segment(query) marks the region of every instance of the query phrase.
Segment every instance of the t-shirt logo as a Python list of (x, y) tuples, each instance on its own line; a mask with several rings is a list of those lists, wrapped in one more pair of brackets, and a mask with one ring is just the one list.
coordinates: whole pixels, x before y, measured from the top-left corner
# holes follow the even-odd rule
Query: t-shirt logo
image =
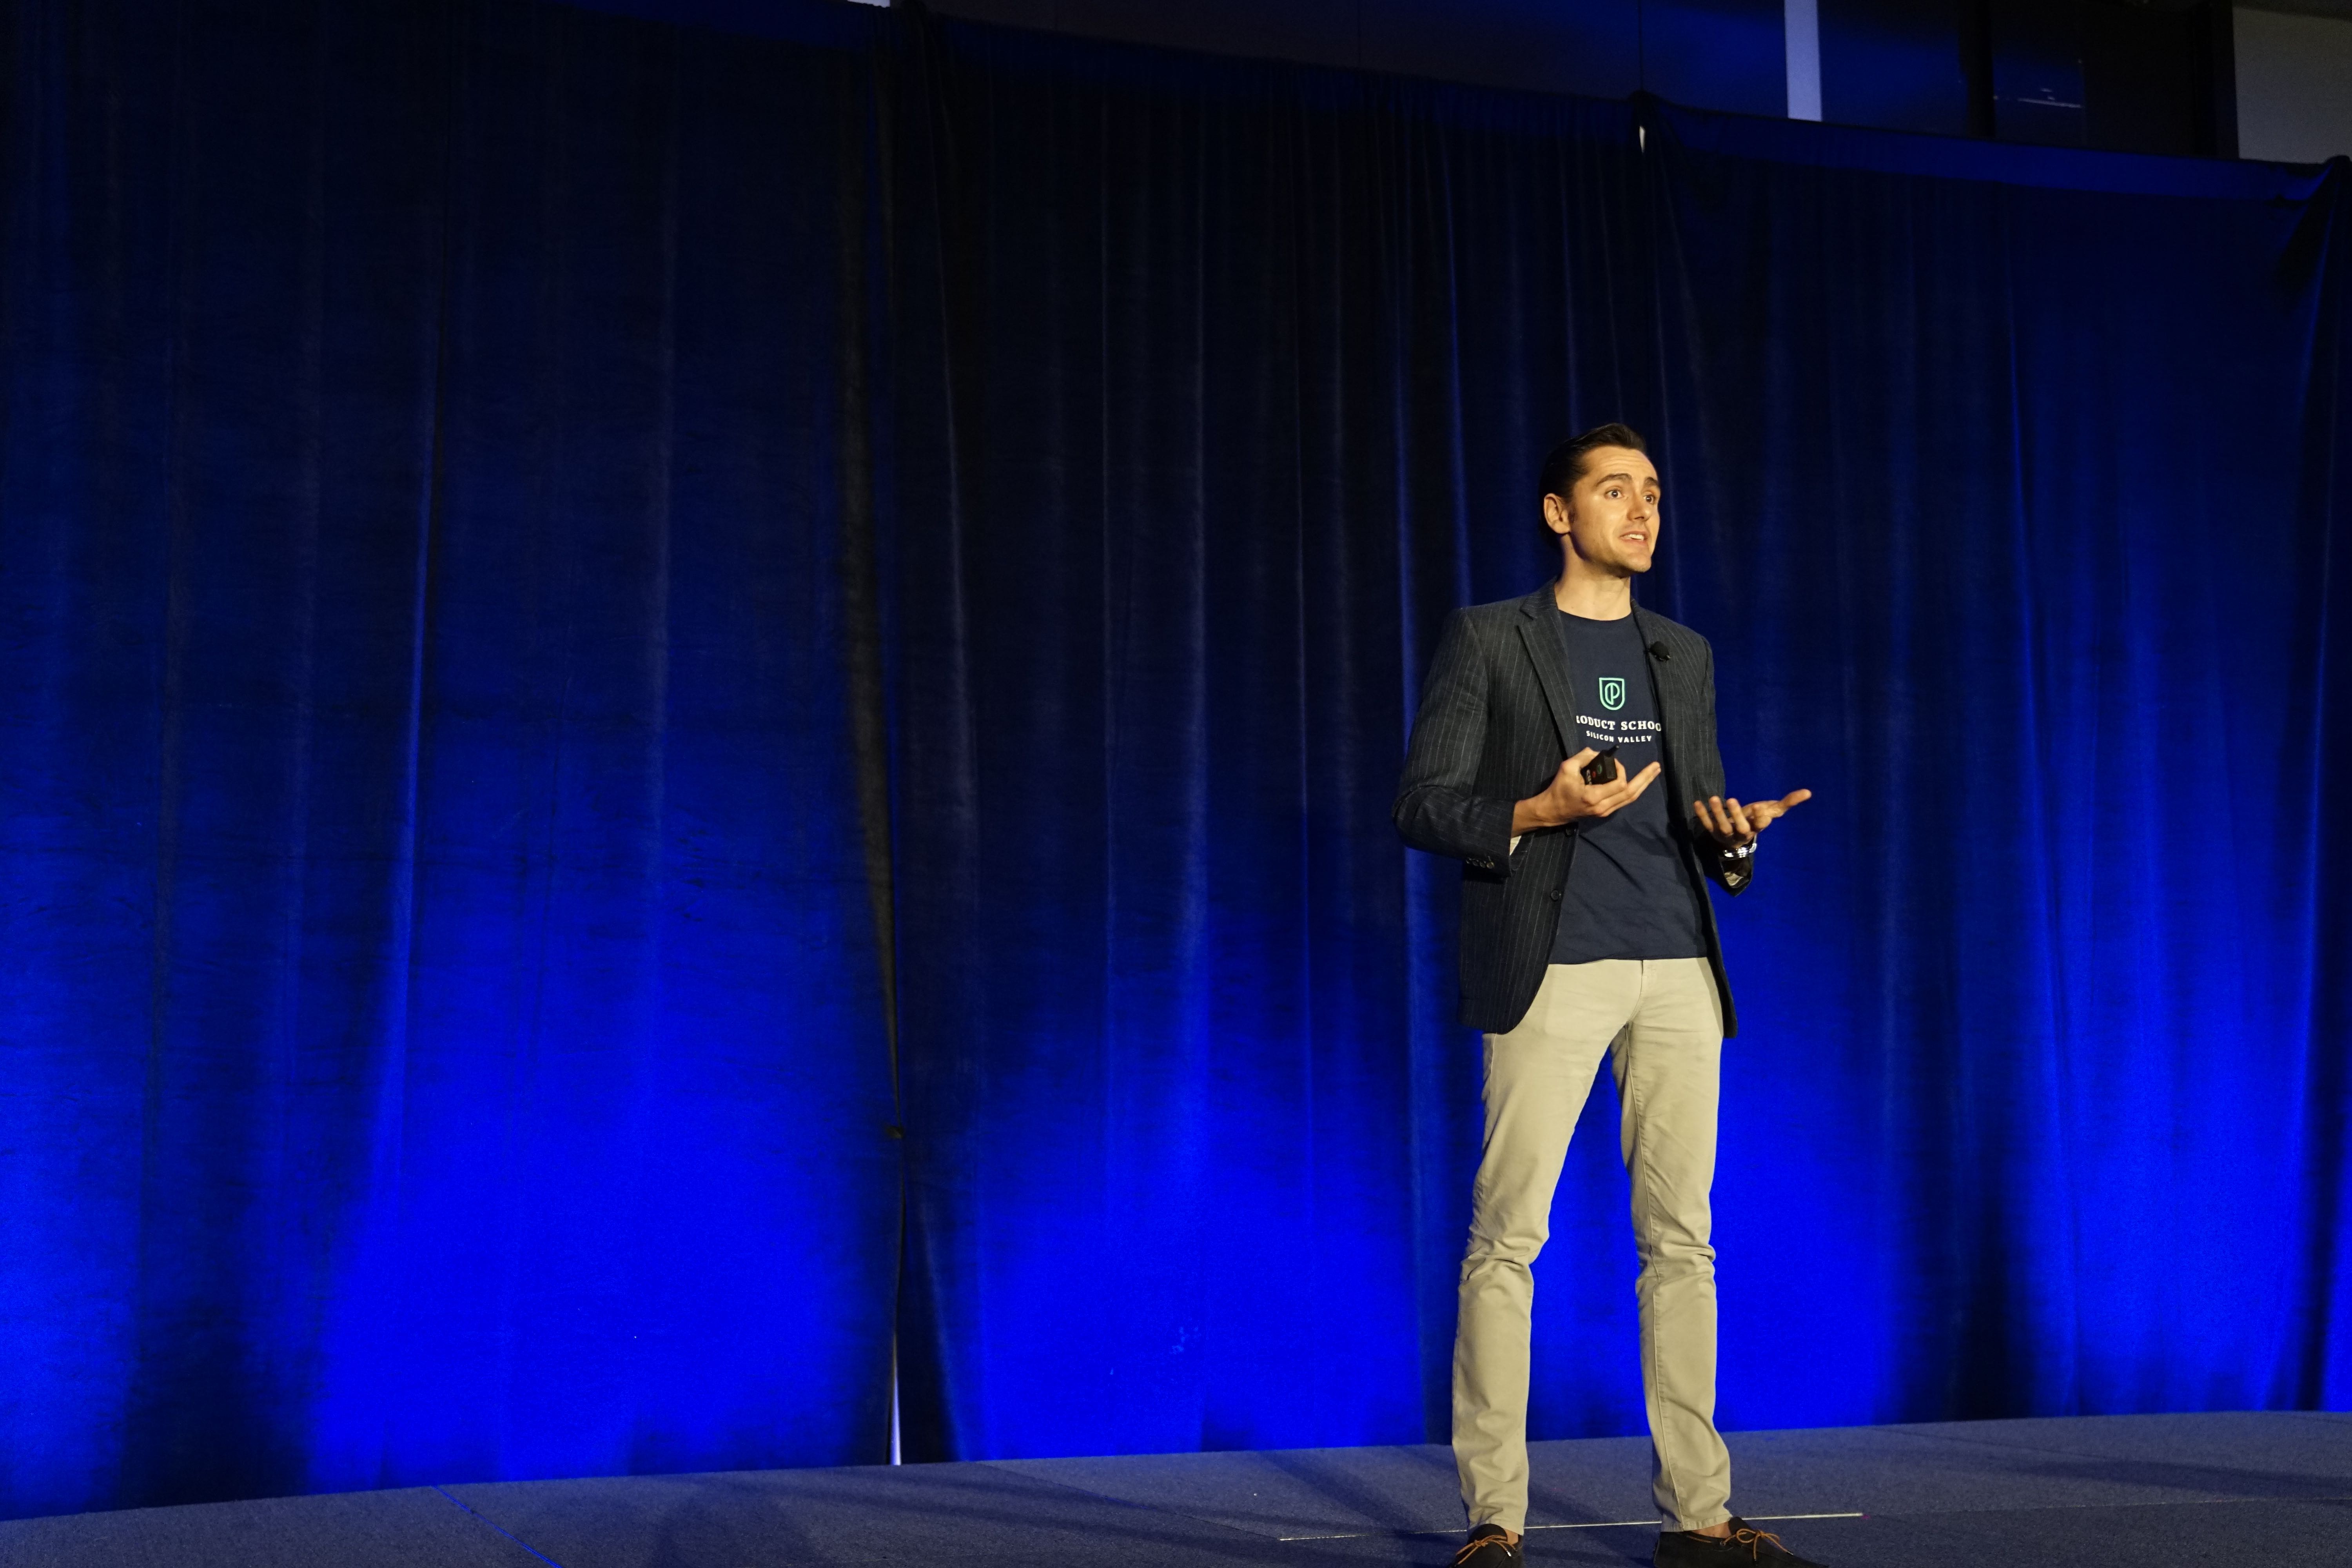
[(1603, 677), (1599, 679), (1598, 691), (1600, 700), (1604, 709), (1613, 711), (1622, 708), (1625, 700), (1625, 681), (1621, 678)]

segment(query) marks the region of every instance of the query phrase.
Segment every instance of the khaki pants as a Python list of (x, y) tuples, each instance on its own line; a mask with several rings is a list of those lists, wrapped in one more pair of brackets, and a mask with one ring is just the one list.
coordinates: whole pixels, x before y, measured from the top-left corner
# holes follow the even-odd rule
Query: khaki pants
[(1549, 1208), (1570, 1138), (1604, 1050), (1609, 1050), (1621, 1106), (1621, 1147), (1631, 1179), (1632, 1217), (1641, 1267), (1637, 1289), (1643, 1373), (1654, 1454), (1654, 1493), (1665, 1529), (1703, 1529), (1728, 1518), (1729, 1458), (1714, 1424), (1717, 1316), (1710, 1203), (1716, 1142), (1722, 1013), (1706, 959), (1661, 961), (1612, 961), (1550, 966), (1528, 1014), (1510, 1033), (1485, 1036), (1485, 1136), (1467, 1251), (1462, 1267), (1454, 1379), (1454, 1446), (1470, 1521), (1523, 1531), (1528, 1483), (1526, 1435), (1533, 1261), (1548, 1237)]

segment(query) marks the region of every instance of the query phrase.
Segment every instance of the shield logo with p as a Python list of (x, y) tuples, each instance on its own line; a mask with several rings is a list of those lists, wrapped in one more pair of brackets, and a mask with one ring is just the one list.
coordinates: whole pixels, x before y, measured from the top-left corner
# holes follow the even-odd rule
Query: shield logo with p
[(1625, 682), (1622, 678), (1605, 677), (1599, 679), (1598, 692), (1601, 703), (1608, 710), (1614, 711), (1622, 708), (1625, 699)]

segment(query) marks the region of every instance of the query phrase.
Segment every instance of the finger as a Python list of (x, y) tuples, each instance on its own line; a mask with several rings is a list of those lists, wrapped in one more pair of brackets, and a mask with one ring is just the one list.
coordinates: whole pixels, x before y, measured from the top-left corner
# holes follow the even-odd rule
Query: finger
[(1625, 774), (1621, 759), (1618, 769), (1618, 776), (1614, 788), (1616, 797), (1613, 804), (1620, 807), (1639, 797), (1660, 773), (1660, 764), (1654, 763), (1645, 767), (1642, 772), (1629, 779)]
[(1735, 824), (1738, 834), (1743, 840), (1754, 837), (1755, 832), (1741, 804), (1734, 797), (1727, 802), (1731, 821)]
[(1568, 774), (1579, 770), (1597, 754), (1594, 748), (1588, 746), (1563, 761), (1559, 771), (1563, 774)]
[(1725, 808), (1723, 798), (1719, 796), (1709, 796), (1713, 814), (1711, 826), (1717, 836), (1727, 841), (1733, 839), (1738, 834)]
[(1779, 804), (1780, 809), (1783, 813), (1811, 798), (1811, 791), (1801, 788), (1783, 797)]

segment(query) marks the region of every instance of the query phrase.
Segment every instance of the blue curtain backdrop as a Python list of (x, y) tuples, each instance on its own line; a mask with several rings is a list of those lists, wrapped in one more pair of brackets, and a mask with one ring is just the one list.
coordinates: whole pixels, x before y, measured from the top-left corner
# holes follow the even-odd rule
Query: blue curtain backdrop
[[(1727, 1262), (1726, 1411), (1738, 1424), (2329, 1405), (2352, 1402), (2338, 1206), (2345, 1110), (2342, 920), (2328, 894), (2346, 788), (2346, 545), (2352, 517), (2352, 411), (2344, 399), (2347, 173), (1969, 149), (1861, 131), (1807, 137), (1666, 114), (1650, 129), (1661, 265), (1670, 604), (1712, 635), (1727, 679), (1722, 742), (1739, 776), (1822, 792), (1771, 845), (1770, 881), (1727, 912), (1745, 1031), (1728, 1057), (1720, 1229)], [(1833, 1362), (1787, 1351), (1835, 1343)]]
[[(2347, 1402), (2344, 1012), (2326, 883), (2346, 767), (2346, 174), (1982, 146), (1119, 49), (803, 0), (761, 8), (758, 40), (494, 0), (53, 4), (10, 13), (0, 179), (0, 1509), (12, 1513), (426, 1480), (879, 1459), (896, 1334), (909, 1458), (1414, 1441), (1442, 1435), (1453, 1286), (1476, 1132), (1475, 1039), (1453, 1025), (1453, 868), (1401, 848), (1386, 812), (1429, 638), (1452, 605), (1528, 590), (1549, 571), (1529, 476), (1559, 433), (1620, 416), (1652, 433), (1668, 483), (1666, 558), (1643, 596), (1715, 638), (1734, 787), (1817, 790), (1726, 921), (1745, 1029), (1726, 1058), (1724, 1419), (1734, 1426)], [(1624, 1193), (1604, 1095), (1573, 1149), (1538, 1290), (1536, 1430), (1558, 1436), (1640, 1428)]]
[[(1620, 416), (1653, 435), (1666, 479), (1665, 561), (1641, 595), (1714, 637), (1734, 788), (1818, 796), (1775, 834), (1758, 888), (1724, 912), (1746, 1028), (1729, 1050), (1718, 1214), (1724, 1300), (1723, 1419), (1733, 1426), (2334, 1403), (2352, 1398), (2337, 1251), (2345, 1050), (2323, 887), (2343, 783), (2337, 528), (2345, 518), (2345, 173), (2054, 153), (1166, 57), (951, 26), (929, 39), (908, 132), (905, 361), (940, 371), (928, 395), (909, 381), (898, 475), (938, 523), (898, 539), (897, 880), (912, 1209), (901, 1350), (909, 1453), (959, 1457), (1442, 1439), (1454, 1281), (1475, 1140), (1475, 1041), (1452, 1025), (1453, 868), (1399, 851), (1385, 813), (1430, 637), (1453, 605), (1528, 592), (1554, 568), (1529, 490), (1543, 449), (1564, 431)], [(1605, 1093), (1580, 1131), (1538, 1274), (1533, 1429), (1554, 1437), (1641, 1429), (1625, 1188)]]
[(8, 18), (0, 608), (5, 629), (0, 985), (0, 1505), (12, 1514), (478, 1478), (885, 1459), (899, 1164), (853, 713), (857, 493), (842, 389), (861, 360), (842, 302), (866, 287), (854, 214), (869, 199), (866, 52), (843, 44), (758, 45), (541, 7), (326, 4), (13, 6)]
[[(1541, 581), (1528, 476), (1558, 431), (1613, 416), (1637, 395), (1649, 348), (1632, 234), (1640, 200), (1628, 107), (1129, 53), (960, 26), (931, 41), (911, 103), (908, 186), (932, 224), (906, 237), (910, 279), (939, 278), (936, 311), (907, 313), (905, 361), (941, 369), (928, 400), (912, 374), (900, 481), (942, 496), (942, 527), (899, 537), (897, 842), (912, 1210), (901, 1366), (908, 1453), (959, 1457), (1408, 1441), (1443, 1429), (1457, 1255), (1476, 1135), (1475, 1042), (1454, 1026), (1453, 869), (1402, 852), (1389, 821), (1411, 692), (1445, 610)], [(1640, 1418), (1631, 1340), (1570, 1361), (1558, 1423), (1611, 1432)], [(1585, 1255), (1543, 1298), (1559, 1328), (1614, 1311), (1619, 1230), (1576, 1216), (1562, 1253)]]

